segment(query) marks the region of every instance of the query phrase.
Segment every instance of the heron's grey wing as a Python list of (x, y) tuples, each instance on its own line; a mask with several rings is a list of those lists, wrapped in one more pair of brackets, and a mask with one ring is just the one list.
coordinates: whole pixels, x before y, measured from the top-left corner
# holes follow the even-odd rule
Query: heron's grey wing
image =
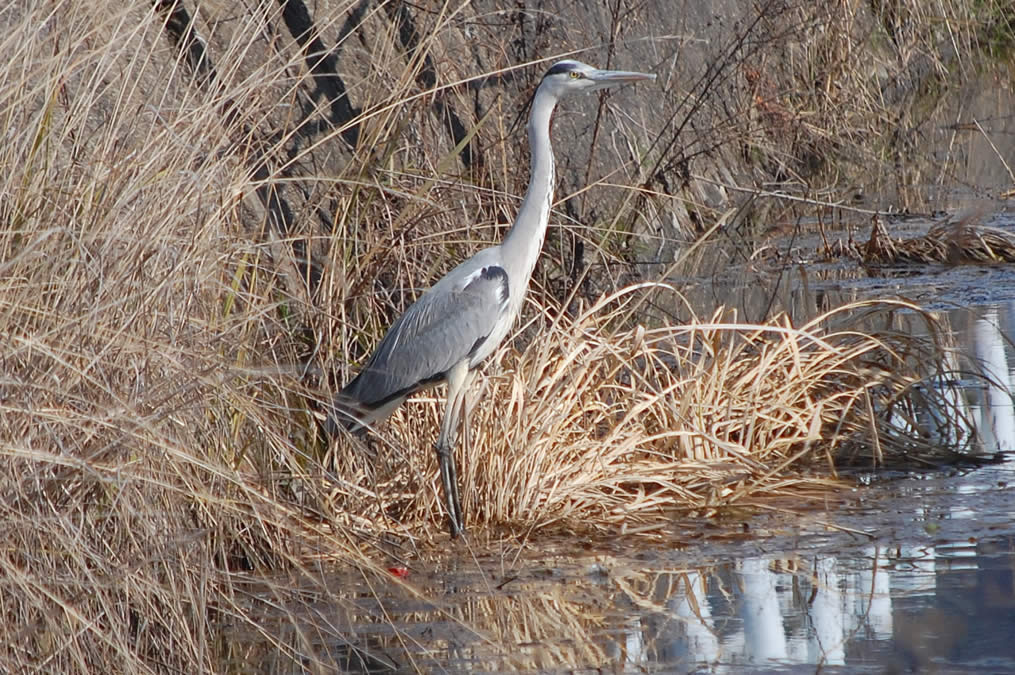
[(443, 379), (451, 367), (474, 354), (509, 311), (509, 286), (506, 271), (498, 265), (486, 265), (456, 278), (454, 272), (426, 292), (392, 325), (363, 370), (340, 394), (370, 408), (377, 408)]

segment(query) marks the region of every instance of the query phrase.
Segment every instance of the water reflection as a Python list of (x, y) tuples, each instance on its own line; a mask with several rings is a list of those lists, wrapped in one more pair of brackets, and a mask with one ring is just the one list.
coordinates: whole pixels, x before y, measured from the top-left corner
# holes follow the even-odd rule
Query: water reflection
[[(411, 601), (395, 587), (358, 590), (358, 613), (335, 615), (322, 606), (320, 615), (359, 641), (354, 650), (365, 672), (389, 672), (415, 669), (564, 672), (574, 669), (605, 669), (611, 672), (720, 672), (844, 666), (880, 672), (978, 668), (993, 672), (1015, 668), (1015, 531), (991, 538), (949, 539), (925, 536), (923, 541), (858, 543), (844, 533), (813, 547), (800, 538), (793, 554), (748, 553), (757, 543), (737, 543), (729, 553), (692, 567), (683, 565), (692, 554), (672, 550), (590, 562), (571, 558), (554, 558), (546, 568), (539, 560), (520, 561), (526, 579), (500, 589), (464, 575), (456, 592), (434, 597), (434, 604)], [(328, 654), (345, 653), (343, 668), (357, 670), (349, 645), (320, 643), (315, 650)], [(306, 650), (307, 631), (296, 640)], [(429, 593), (432, 576), (420, 581)], [(786, 541), (773, 542), (787, 552)], [(490, 568), (471, 573), (490, 575)]]
[[(978, 365), (987, 379), (979, 404), (974, 406), (980, 414), (975, 417), (979, 420), (979, 430), (987, 448), (1003, 451), (1015, 450), (1015, 408), (1012, 403), (1012, 375), (1005, 348), (1010, 342), (1002, 332), (1000, 315), (996, 307), (986, 311), (975, 320), (972, 332), (972, 340)], [(1011, 302), (1006, 307), (1006, 323), (1010, 334), (1015, 334), (1012, 330), (1013, 313)]]
[[(641, 617), (642, 637), (627, 636), (626, 662), (716, 671), (746, 666), (765, 668), (803, 664), (816, 666), (863, 665), (910, 669), (933, 663), (973, 664), (969, 656), (998, 668), (1015, 668), (1015, 649), (1007, 638), (1015, 628), (1015, 600), (1012, 589), (1015, 554), (1011, 539), (940, 546), (867, 546), (848, 556), (819, 555), (807, 560), (752, 556), (702, 572), (682, 573), (663, 610)], [(1006, 608), (1007, 612), (985, 607), (987, 595), (991, 605)], [(985, 605), (978, 605), (969, 598), (983, 598)], [(974, 625), (983, 627), (976, 636), (971, 633)]]
[(769, 568), (766, 560), (749, 557), (735, 564), (740, 598), (738, 615), (742, 623), (742, 629), (733, 635), (732, 645), (728, 641), (724, 646), (728, 652), (733, 645), (734, 650), (729, 655), (735, 659), (738, 654), (748, 663), (757, 663), (785, 659), (788, 653), (782, 622), (782, 610), (780, 606), (776, 575)]
[(698, 599), (705, 599), (706, 587), (706, 577), (698, 571), (690, 571), (683, 575), (682, 580), (685, 586), (684, 593), (678, 593), (668, 599), (666, 604), (673, 616), (668, 625), (664, 621), (658, 642), (658, 660), (667, 663), (713, 663), (719, 661), (720, 651), (719, 638), (714, 629), (714, 624), (710, 605)]

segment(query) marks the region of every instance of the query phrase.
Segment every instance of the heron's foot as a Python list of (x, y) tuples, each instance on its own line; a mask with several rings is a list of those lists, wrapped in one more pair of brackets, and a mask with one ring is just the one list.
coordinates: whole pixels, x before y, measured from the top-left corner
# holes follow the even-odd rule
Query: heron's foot
[(435, 447), (440, 469), (442, 486), (445, 502), (445, 507), (448, 515), (449, 533), (453, 539), (464, 533), (464, 517), (460, 503), (456, 465), (452, 448), (438, 443)]

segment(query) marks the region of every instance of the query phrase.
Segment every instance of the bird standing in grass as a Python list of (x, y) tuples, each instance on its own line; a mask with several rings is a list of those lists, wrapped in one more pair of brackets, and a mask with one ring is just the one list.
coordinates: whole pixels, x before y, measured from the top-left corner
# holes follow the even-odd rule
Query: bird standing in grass
[(448, 385), (447, 400), (436, 448), (451, 537), (464, 533), (464, 515), (461, 508), (453, 446), (468, 387), (475, 370), (504, 340), (518, 315), (544, 239), (553, 198), (554, 162), (550, 139), (551, 114), (561, 97), (654, 78), (653, 74), (599, 69), (569, 59), (554, 64), (544, 75), (532, 99), (527, 128), (531, 151), (530, 183), (514, 223), (502, 243), (483, 250), (464, 261), (423, 294), (392, 325), (361, 372), (336, 395), (327, 427), (333, 434), (340, 425), (355, 432), (389, 416), (409, 395), (444, 382)]

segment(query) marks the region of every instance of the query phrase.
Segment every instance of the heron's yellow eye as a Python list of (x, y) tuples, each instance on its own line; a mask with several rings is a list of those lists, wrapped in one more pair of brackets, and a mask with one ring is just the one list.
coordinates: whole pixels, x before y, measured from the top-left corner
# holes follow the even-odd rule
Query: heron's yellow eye
[(573, 79), (578, 79), (582, 76), (580, 72), (575, 71), (571, 71), (569, 74), (572, 80)]

